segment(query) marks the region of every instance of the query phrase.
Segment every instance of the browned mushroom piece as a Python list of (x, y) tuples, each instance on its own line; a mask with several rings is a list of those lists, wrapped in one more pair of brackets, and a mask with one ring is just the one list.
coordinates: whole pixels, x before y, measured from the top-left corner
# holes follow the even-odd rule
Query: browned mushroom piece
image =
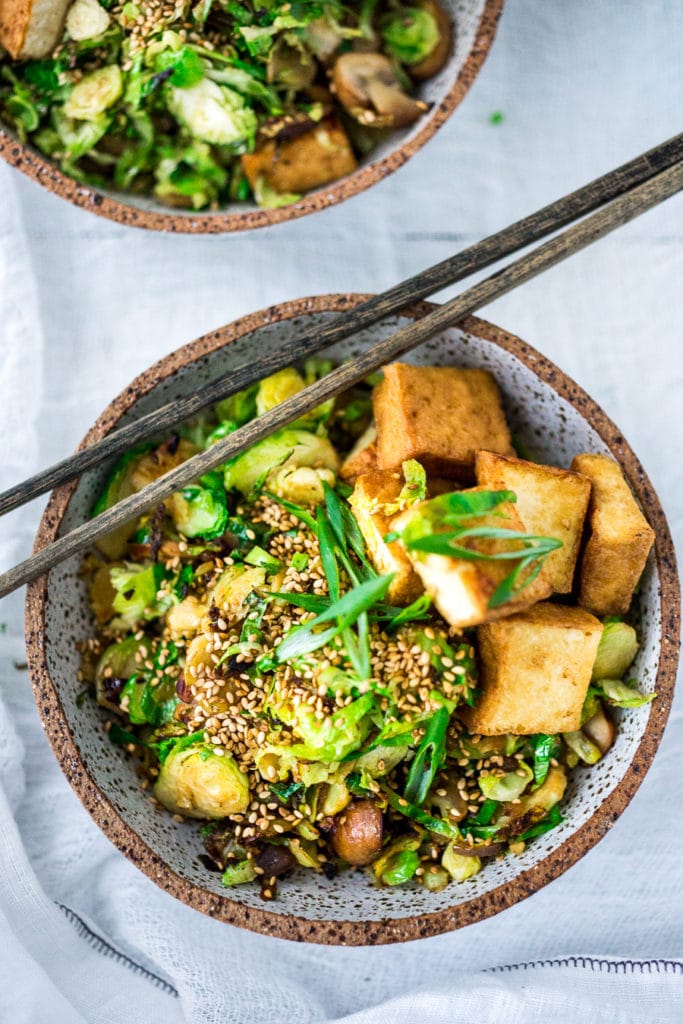
[(427, 104), (411, 97), (405, 93), (389, 58), (379, 53), (357, 53), (349, 52), (339, 57), (332, 68), (332, 82), (339, 101), (349, 114), (361, 123), (369, 127), (386, 128), (400, 128), (412, 124), (428, 109)]
[(357, 163), (347, 135), (335, 119), (330, 118), (322, 121), (312, 129), (294, 138), (282, 140), (271, 140), (262, 145), (253, 153), (241, 156), (242, 167), (252, 189), (257, 189), (259, 179), (263, 178), (269, 187), (278, 193), (301, 193), (339, 179), (356, 169)]
[(601, 707), (582, 727), (583, 732), (599, 749), (603, 755), (610, 749), (614, 742), (616, 733), (615, 727), (613, 723)]
[(332, 845), (336, 854), (345, 861), (354, 866), (367, 865), (380, 851), (383, 838), (383, 818), (381, 810), (369, 800), (353, 801), (336, 819), (332, 835)]
[(445, 65), (451, 52), (453, 41), (453, 24), (451, 18), (441, 5), (433, 0), (423, 0), (418, 6), (423, 10), (432, 15), (436, 23), (439, 35), (439, 39), (433, 50), (419, 63), (409, 66), (407, 70), (412, 78), (417, 81), (425, 80), (437, 74)]
[(257, 866), (262, 869), (263, 873), (267, 878), (284, 876), (296, 868), (298, 861), (287, 847), (278, 845), (266, 844), (256, 859)]

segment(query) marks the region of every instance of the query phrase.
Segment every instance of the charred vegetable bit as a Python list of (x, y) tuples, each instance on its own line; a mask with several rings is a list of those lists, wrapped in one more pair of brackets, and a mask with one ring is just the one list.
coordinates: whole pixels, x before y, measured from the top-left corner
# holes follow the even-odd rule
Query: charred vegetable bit
[[(448, 57), (452, 36), (451, 15), (433, 0), (414, 7), (396, 8), (392, 1), (339, 3), (335, 0), (292, 4), (283, 0), (203, 3), (181, 0), (173, 5), (110, 4), (109, 0), (71, 0), (64, 23), (32, 43), (28, 54), (16, 48), (16, 34), (0, 27), (0, 115), (5, 123), (77, 181), (154, 198), (166, 206), (190, 210), (215, 209), (250, 199), (266, 209), (297, 203), (303, 193), (346, 176), (392, 130), (407, 126), (425, 113), (428, 105), (415, 96), (416, 84), (438, 73)], [(16, 17), (31, 19), (31, 7)]]
[[(430, 469), (429, 441), (438, 447), (443, 438), (411, 439), (421, 458), (397, 457), (393, 468), (366, 467), (352, 487), (338, 478), (384, 392), (376, 379), (326, 403), (186, 488), (100, 544), (82, 564), (98, 627), (83, 649), (82, 676), (105, 716), (109, 740), (140, 761), (138, 772), (158, 809), (179, 821), (202, 820), (203, 862), (228, 887), (257, 884), (265, 901), (303, 869), (331, 879), (342, 871), (366, 869), (377, 886), (416, 886), (437, 893), (449, 884), (469, 885), (492, 857), (523, 856), (526, 844), (560, 825), (569, 771), (599, 770), (616, 740), (620, 719), (654, 698), (628, 680), (639, 643), (636, 627), (617, 619), (600, 620), (563, 597), (551, 602), (542, 567), (559, 545), (541, 533), (527, 534), (516, 504), (560, 521), (559, 512), (532, 497), (486, 486), (466, 489)], [(94, 511), (125, 497), (329, 371), (329, 362), (310, 360), (227, 399), (159, 444), (138, 448), (112, 467)], [(253, 14), (243, 23), (251, 53), (268, 53), (273, 76), (296, 71), (269, 21)], [(425, 557), (459, 565), (430, 593), (417, 575), (408, 589), (394, 586), (399, 574)], [(155, 65), (178, 90), (197, 75), (198, 65), (182, 48)], [(504, 468), (538, 487), (539, 474), (487, 449), (476, 453), (474, 465)], [(447, 618), (450, 591), (477, 613), (465, 623)], [(328, 22), (315, 28), (319, 48), (339, 26)], [(351, 35), (325, 61), (353, 53)], [(481, 565), (503, 567), (488, 578), (488, 592), (482, 589)], [(398, 46), (397, 25), (385, 22), (384, 33)], [(541, 486), (553, 481), (562, 471), (546, 467)], [(421, 42), (409, 24), (403, 44)], [(440, 385), (430, 368), (429, 395)], [(253, 81), (269, 90), (266, 72)], [(499, 424), (488, 443), (504, 436)]]

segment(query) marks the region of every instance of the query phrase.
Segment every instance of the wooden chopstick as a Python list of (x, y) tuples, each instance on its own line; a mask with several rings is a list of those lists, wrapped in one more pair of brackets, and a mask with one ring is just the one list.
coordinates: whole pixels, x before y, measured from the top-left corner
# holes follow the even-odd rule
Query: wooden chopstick
[(110, 458), (120, 455), (142, 441), (161, 434), (198, 413), (202, 409), (369, 326), (432, 294), (473, 274), (543, 238), (596, 209), (683, 159), (683, 133), (671, 139), (515, 223), (338, 316), (330, 323), (304, 333), (285, 348), (249, 361), (206, 385), (198, 392), (176, 399), (129, 424), (113, 431), (100, 440), (0, 494), (0, 516)]
[(158, 479), (140, 491), (58, 539), (0, 577), (0, 597), (37, 578), (58, 564), (89, 547), (94, 541), (143, 512), (276, 430), (340, 393), (444, 329), (455, 324), (484, 305), (498, 298), (589, 245), (683, 189), (683, 165), (681, 161), (545, 243), (428, 314), (372, 346), (353, 360), (338, 367), (321, 379)]

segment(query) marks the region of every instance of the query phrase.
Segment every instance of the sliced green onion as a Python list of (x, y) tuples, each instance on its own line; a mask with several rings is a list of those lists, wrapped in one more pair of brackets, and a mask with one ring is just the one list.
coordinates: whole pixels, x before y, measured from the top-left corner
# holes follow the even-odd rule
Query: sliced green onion
[(404, 792), (405, 799), (410, 803), (421, 806), (424, 802), (437, 774), (445, 759), (446, 736), (450, 715), (446, 708), (442, 707), (432, 715), (411, 765)]

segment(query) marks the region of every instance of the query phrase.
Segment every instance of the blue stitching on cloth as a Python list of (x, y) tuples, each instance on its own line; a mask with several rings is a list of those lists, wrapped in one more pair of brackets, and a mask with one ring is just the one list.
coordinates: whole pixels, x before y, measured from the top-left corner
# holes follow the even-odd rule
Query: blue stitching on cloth
[(544, 959), (497, 966), (485, 969), (485, 973), (508, 972), (516, 970), (527, 970), (540, 967), (588, 967), (593, 971), (607, 971), (607, 973), (674, 974), (683, 975), (683, 961), (662, 959), (646, 960), (611, 960), (585, 956), (572, 956), (558, 959)]
[(114, 959), (118, 962), (125, 965), (168, 994), (178, 999), (178, 991), (167, 981), (138, 963), (128, 956), (117, 949), (90, 928), (77, 913), (67, 906), (60, 903), (56, 904), (69, 921), (76, 929), (80, 936), (86, 940), (91, 947), (101, 954)]
[[(588, 968), (592, 971), (612, 973), (668, 974), (683, 975), (683, 961), (663, 959), (645, 960), (612, 960), (587, 956), (571, 956), (563, 958), (546, 959), (508, 964), (485, 968), (482, 973), (502, 973), (522, 970), (526, 971), (541, 967), (559, 967)], [(168, 982), (114, 947), (91, 929), (75, 911), (60, 903), (56, 903), (81, 936), (97, 951), (104, 955), (115, 959), (173, 997), (178, 998), (178, 991)]]

